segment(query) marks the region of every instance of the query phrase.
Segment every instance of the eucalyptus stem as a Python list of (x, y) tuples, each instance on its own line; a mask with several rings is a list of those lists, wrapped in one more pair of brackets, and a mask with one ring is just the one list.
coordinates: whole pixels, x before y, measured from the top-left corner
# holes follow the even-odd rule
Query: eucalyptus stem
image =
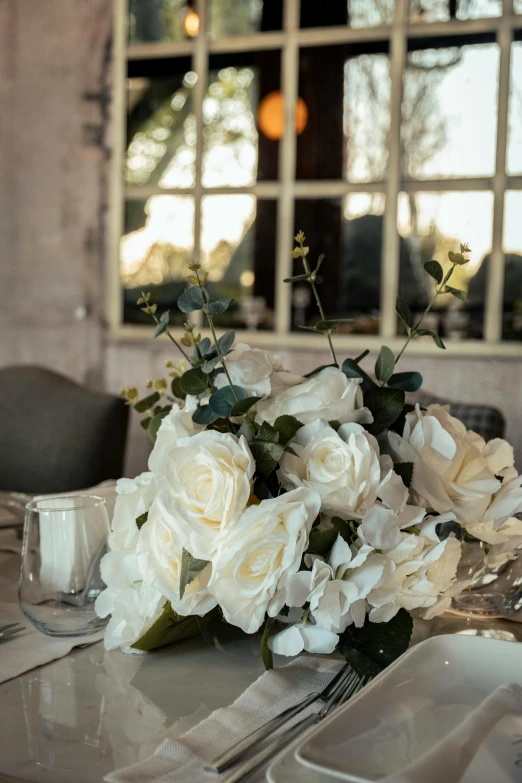
[[(298, 241), (302, 252), (301, 255), (305, 271), (309, 276), (309, 280), (322, 321), (326, 321), (327, 320), (324, 312), (318, 291), (315, 283), (315, 279), (307, 260), (304, 251), (304, 238), (300, 237)], [(338, 366), (338, 362), (331, 337), (331, 329), (325, 330), (333, 360), (336, 366)]]
[(443, 288), (448, 282), (457, 264), (453, 263), (452, 267), (451, 267), (435, 292), (425, 310), (420, 317), (417, 323), (410, 329), (404, 345), (395, 359), (395, 366), (396, 366), (411, 341), (415, 336), (425, 317), (428, 314), (438, 297), (442, 292)]

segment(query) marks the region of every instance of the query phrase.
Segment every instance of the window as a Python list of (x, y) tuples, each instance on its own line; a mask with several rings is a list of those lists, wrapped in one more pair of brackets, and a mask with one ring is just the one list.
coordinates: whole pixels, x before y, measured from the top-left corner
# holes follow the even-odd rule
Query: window
[[(115, 47), (115, 149), (112, 186), (113, 221), (111, 295), (111, 322), (115, 335), (140, 335), (145, 320), (135, 301), (145, 287), (163, 309), (171, 308), (173, 327), (182, 325), (174, 303), (183, 289), (187, 265), (194, 256), (209, 270), (209, 284), (217, 296), (235, 298), (221, 325), (247, 331), (249, 342), (320, 347), (320, 337), (300, 329), (316, 319), (308, 288), (283, 284), (283, 278), (301, 271), (290, 255), (296, 230), (304, 229), (312, 256), (325, 253), (322, 295), (329, 316), (347, 318), (338, 335), (345, 348), (401, 340), (401, 328), (394, 311), (398, 290), (416, 313), (423, 309), (434, 291), (422, 265), (433, 257), (444, 264), (448, 252), (464, 240), (473, 247), (469, 265), (458, 270), (454, 283), (468, 293), (467, 303), (443, 296), (430, 314), (431, 324), (458, 353), (521, 354), (522, 344), (522, 6), (515, 0), (249, 0), (117, 0)], [(417, 351), (431, 351), (431, 343), (417, 342)]]

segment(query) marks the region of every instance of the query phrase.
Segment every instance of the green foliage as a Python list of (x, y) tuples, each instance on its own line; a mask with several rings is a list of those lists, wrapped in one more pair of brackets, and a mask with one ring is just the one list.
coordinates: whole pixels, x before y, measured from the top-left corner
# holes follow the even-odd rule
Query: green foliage
[(181, 382), (181, 377), (173, 377), (171, 384), (171, 390), (173, 395), (177, 398), (183, 400), (185, 399), (187, 395), (185, 391), (183, 390)]
[(306, 378), (310, 378), (314, 376), (323, 370), (329, 367), (337, 367), (337, 365), (332, 363), (324, 365), (322, 365), (316, 368), (302, 377)]
[(279, 441), (279, 433), (278, 429), (267, 422), (263, 420), (255, 440), (263, 441), (269, 443), (273, 443), (277, 444)]
[(383, 383), (387, 383), (393, 374), (395, 364), (394, 353), (386, 346), (382, 346), (375, 364), (375, 374), (377, 379)]
[(148, 427), (148, 433), (152, 441), (155, 442), (160, 427), (163, 420), (168, 414), (170, 410), (162, 410), (155, 414), (152, 418)]
[(273, 656), (268, 644), (270, 635), (274, 622), (274, 618), (267, 618), (265, 622), (261, 643), (261, 655), (266, 670), (269, 670), (273, 668)]
[[(198, 346), (199, 352), (204, 358), (208, 354), (211, 349), (212, 345), (210, 338), (206, 337), (199, 342)], [(197, 359), (197, 352), (195, 349), (194, 354), (194, 358)]]
[(232, 329), (230, 329), (221, 336), (218, 341), (219, 348), (222, 355), (226, 355), (232, 348), (235, 341), (235, 331)]
[(413, 628), (413, 621), (407, 610), (402, 609), (387, 623), (373, 623), (366, 619), (365, 625), (360, 629), (350, 625), (341, 636), (338, 648), (342, 655), (360, 676), (367, 675), (374, 676), (388, 666), (408, 649)]
[(293, 439), (298, 431), (303, 425), (296, 417), (286, 414), (276, 418), (274, 425), (279, 434), (279, 442), (287, 444), (286, 443)]
[(334, 528), (327, 529), (322, 531), (316, 528), (313, 528), (309, 536), (309, 544), (307, 550), (308, 553), (318, 555), (325, 557), (331, 550), (338, 536), (338, 530)]
[(155, 339), (162, 334), (167, 330), (169, 325), (170, 311), (166, 310), (161, 316), (153, 333), (153, 338)]
[(412, 329), (414, 324), (414, 320), (413, 315), (408, 305), (402, 298), (398, 296), (396, 300), (396, 312), (400, 319), (404, 323), (408, 330)]
[(421, 336), (431, 336), (437, 346), (442, 349), (447, 348), (438, 334), (432, 330), (422, 329), (418, 329), (415, 334), (420, 337)]
[(219, 417), (230, 417), (232, 414), (232, 410), (237, 401), (247, 399), (247, 394), (242, 387), (234, 385), (233, 387), (229, 386), (225, 386), (219, 389), (210, 396), (209, 403), (211, 408)]
[(283, 282), (287, 283), (291, 283), (305, 281), (310, 282), (311, 278), (311, 274), (305, 273), (307, 274), (302, 274), (294, 276), (289, 278), (285, 278)]
[(186, 588), (201, 572), (208, 564), (209, 561), (195, 558), (186, 550), (182, 549), (182, 556), (180, 580), (180, 598), (183, 598)]
[(394, 374), (391, 377), (388, 382), (388, 386), (393, 388), (402, 390), (408, 392), (416, 392), (422, 385), (423, 379), (421, 373), (415, 372), (406, 372)]
[(373, 415), (374, 419), (373, 423), (366, 425), (366, 429), (372, 434), (377, 435), (392, 425), (401, 413), (405, 402), (405, 393), (401, 390), (383, 387), (377, 387), (367, 391), (364, 396), (364, 403), (369, 409)]
[(204, 303), (202, 290), (197, 286), (193, 286), (189, 288), (178, 298), (177, 303), (178, 308), (184, 313), (194, 312), (203, 308)]
[(199, 635), (204, 628), (215, 615), (214, 609), (203, 617), (195, 616), (180, 616), (172, 608), (170, 602), (167, 602), (159, 618), (131, 647), (135, 649), (147, 652), (165, 645), (191, 638)]
[(364, 392), (376, 387), (376, 385), (372, 378), (363, 370), (355, 360), (351, 359), (346, 359), (342, 365), (342, 372), (349, 378), (362, 378), (362, 383), (361, 387)]
[(204, 393), (208, 390), (207, 380), (205, 375), (201, 368), (195, 367), (185, 372), (181, 377), (181, 388), (186, 395), (192, 395), (196, 396)]
[(284, 452), (284, 446), (278, 443), (266, 442), (255, 440), (249, 445), (256, 464), (257, 473), (262, 477), (268, 477), (276, 468)]
[(147, 430), (152, 420), (152, 417), (148, 417), (140, 421), (140, 425), (143, 429)]
[(409, 488), (411, 484), (413, 476), (414, 466), (413, 462), (402, 462), (400, 463), (394, 463), (394, 469), (395, 473), (400, 476), (405, 486)]
[(204, 309), (206, 313), (215, 314), (221, 314), (226, 312), (232, 303), (233, 299), (223, 299), (213, 302), (207, 303)]
[(142, 514), (136, 518), (136, 525), (139, 531), (141, 528), (145, 523), (148, 519), (148, 516), (149, 512), (147, 511)]
[(349, 522), (338, 517), (334, 517), (332, 520), (332, 524), (335, 529), (341, 536), (346, 542), (350, 544), (354, 540), (355, 534)]
[(443, 292), (452, 294), (456, 298), (465, 302), (467, 301), (467, 296), (464, 290), (456, 289), (450, 286), (446, 285)]
[(213, 354), (209, 359), (208, 356), (202, 367), (202, 371), (206, 374), (210, 374), (217, 366), (222, 360), (221, 356), (217, 354)]
[(444, 273), (441, 265), (435, 260), (425, 262), (424, 267), (425, 271), (440, 285), (442, 282)]
[(240, 400), (232, 405), (231, 415), (235, 417), (246, 414), (261, 398), (257, 396), (251, 396)]
[(134, 409), (139, 413), (144, 413), (148, 411), (160, 400), (161, 396), (158, 392), (154, 392), (154, 393), (144, 398), (139, 401), (134, 405)]
[(219, 417), (212, 409), (209, 405), (201, 405), (195, 410), (193, 414), (192, 419), (195, 423), (206, 426), (214, 423)]

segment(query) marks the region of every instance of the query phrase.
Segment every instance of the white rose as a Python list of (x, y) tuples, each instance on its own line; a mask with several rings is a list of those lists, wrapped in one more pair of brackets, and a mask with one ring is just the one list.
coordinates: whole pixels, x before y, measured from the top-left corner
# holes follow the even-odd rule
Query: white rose
[(147, 522), (141, 528), (137, 544), (136, 554), (143, 581), (163, 594), (170, 602), (175, 612), (182, 615), (203, 615), (215, 607), (216, 601), (207, 588), (212, 568), (210, 562), (186, 588), (182, 599), (180, 595), (180, 586), (182, 553), (183, 549), (177, 532), (167, 523), (168, 515), (165, 511), (161, 497), (157, 497), (150, 510)]
[(504, 479), (501, 488), (495, 496), (481, 518), (466, 523), (466, 530), (475, 537), (489, 544), (495, 545), (511, 543), (513, 549), (518, 548), (522, 540), (518, 541), (522, 535), (522, 521), (518, 520), (513, 516), (522, 510), (522, 476), (517, 476), (509, 481)]
[(189, 438), (181, 438), (167, 456), (166, 474), (160, 483), (168, 524), (179, 536), (182, 546), (198, 559), (211, 560), (217, 548), (221, 534), (237, 521), (247, 505), (251, 492), (255, 463), (245, 438), (210, 430), (201, 432)]
[(270, 616), (276, 616), (284, 604), (288, 578), (298, 570), (308, 543), (308, 535), (320, 508), (320, 496), (313, 491), (301, 488), (272, 499), (264, 500), (258, 505), (249, 507), (223, 538), (213, 560), (213, 572), (209, 587), (222, 609), (227, 621), (238, 626), (247, 633), (253, 633), (262, 625), (267, 610)]
[[(248, 344), (238, 343), (226, 358), (227, 368), (233, 384), (240, 386), (250, 395), (264, 397), (302, 381), (302, 377), (285, 371), (279, 359), (270, 355), (266, 350), (251, 348)], [(214, 381), (217, 388), (228, 385), (228, 380), (224, 373), (218, 375)]]
[(318, 492), (322, 498), (321, 512), (329, 516), (340, 516), (345, 519), (361, 519), (379, 498), (392, 508), (401, 511), (406, 503), (408, 492), (400, 477), (394, 472), (391, 459), (386, 456), (380, 457), (378, 444), (375, 438), (364, 430), (362, 426), (354, 423), (342, 425), (337, 432), (323, 420), (316, 420), (300, 429), (290, 444), (294, 454), (286, 451), (280, 465), (279, 478), (284, 487), (288, 489), (298, 486), (305, 486)]
[(136, 523), (136, 519), (148, 511), (154, 499), (157, 489), (155, 478), (152, 473), (146, 472), (133, 479), (123, 478), (118, 480), (116, 487), (117, 496), (114, 511), (111, 527), (111, 531), (108, 541), (110, 549), (129, 550), (134, 550), (139, 532)]
[(197, 398), (188, 396), (183, 407), (174, 402), (170, 412), (163, 420), (158, 431), (154, 447), (149, 457), (149, 469), (158, 479), (165, 475), (168, 455), (180, 439), (189, 437), (203, 430), (203, 426), (195, 423), (191, 418), (197, 407)]
[(95, 610), (100, 617), (112, 616), (105, 630), (104, 645), (108, 651), (120, 647), (127, 652), (138, 652), (130, 648), (154, 623), (160, 616), (165, 603), (165, 598), (161, 593), (153, 588), (142, 583), (137, 583), (132, 587), (121, 589), (106, 588), (97, 598), (95, 604)]
[(332, 653), (335, 649), (339, 640), (338, 635), (310, 623), (303, 624), (298, 623), (285, 629), (277, 634), (269, 640), (269, 647), (274, 653), (286, 656), (294, 656), (299, 654), (304, 650), (311, 653), (328, 654)]
[(327, 367), (311, 377), (298, 384), (287, 389), (258, 405), (258, 416), (272, 424), (280, 415), (293, 415), (305, 425), (320, 418), (329, 421), (371, 423), (373, 418), (369, 410), (363, 407), (363, 398), (359, 379), (347, 379), (342, 371), (334, 367)]
[(505, 471), (511, 476), (513, 454), (509, 444), (499, 439), (487, 443), (477, 434), (467, 430), (461, 422), (450, 415), (446, 407), (432, 404), (423, 414), (418, 405), (414, 412), (407, 414), (403, 437), (390, 431), (389, 440), (393, 455), (397, 461), (415, 463), (410, 490), (414, 502), (441, 513), (453, 511), (461, 524), (475, 521), (483, 516), (493, 496), (501, 487), (500, 481), (495, 477)]

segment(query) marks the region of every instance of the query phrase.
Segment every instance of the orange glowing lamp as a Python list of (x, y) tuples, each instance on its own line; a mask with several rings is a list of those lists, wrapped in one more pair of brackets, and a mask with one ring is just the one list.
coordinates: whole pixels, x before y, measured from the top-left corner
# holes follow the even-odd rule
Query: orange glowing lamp
[[(284, 97), (280, 91), (275, 91), (267, 94), (262, 100), (258, 109), (258, 120), (259, 128), (266, 137), (272, 140), (278, 140), (282, 138), (284, 134)], [(298, 96), (295, 112), (295, 128), (297, 135), (300, 135), (306, 127), (308, 122), (308, 109), (304, 100)]]

